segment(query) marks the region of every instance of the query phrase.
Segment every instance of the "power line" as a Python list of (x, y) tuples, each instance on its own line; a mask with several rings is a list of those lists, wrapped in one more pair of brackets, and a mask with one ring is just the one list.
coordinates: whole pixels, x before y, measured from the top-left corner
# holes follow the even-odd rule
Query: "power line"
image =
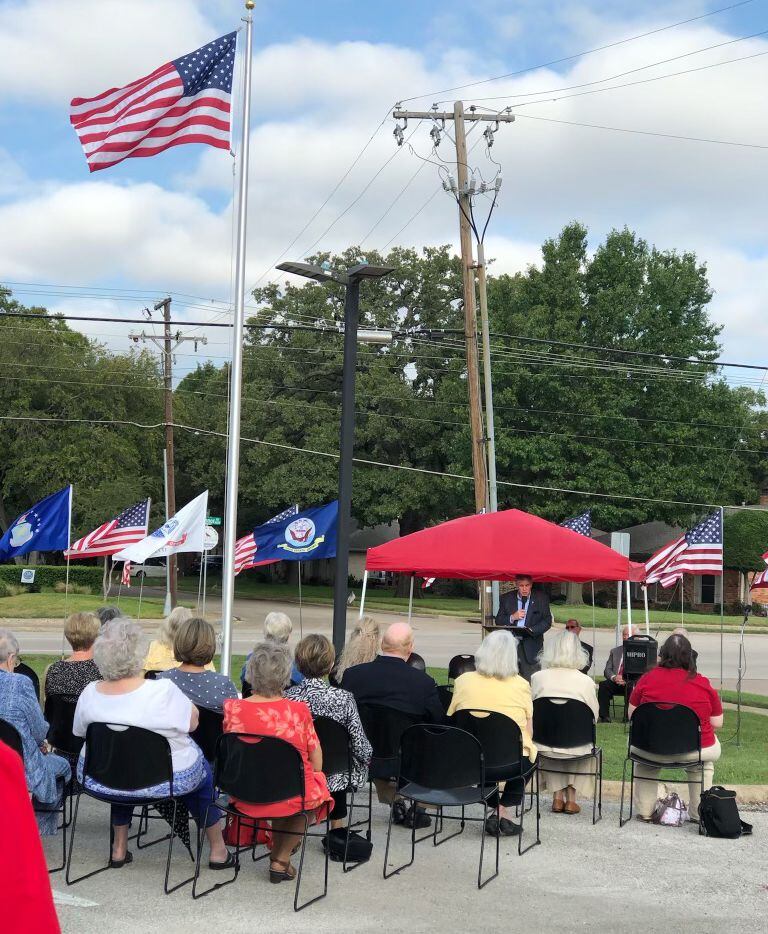
[(637, 135), (711, 144), (733, 147), (762, 150), (768, 149), (768, 145), (750, 143), (712, 138), (698, 137), (667, 133), (601, 125), (552, 118), (536, 115), (517, 113), (520, 118), (557, 124)]
[(710, 17), (714, 15), (741, 7), (753, 2), (753, 0), (741, 0), (741, 1), (654, 29), (623, 39), (567, 56), (523, 68), (516, 71), (495, 76), (458, 86), (442, 89), (402, 100), (401, 103), (442, 94), (450, 93), (521, 75), (533, 71), (570, 61), (613, 48)]

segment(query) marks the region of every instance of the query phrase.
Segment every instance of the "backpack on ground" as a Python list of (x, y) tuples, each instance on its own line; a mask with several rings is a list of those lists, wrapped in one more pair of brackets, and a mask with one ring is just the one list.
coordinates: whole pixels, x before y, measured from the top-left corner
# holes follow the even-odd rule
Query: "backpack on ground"
[(701, 826), (707, 836), (733, 839), (752, 833), (752, 825), (741, 820), (736, 803), (736, 793), (721, 786), (714, 786), (702, 794), (699, 809), (699, 817)]
[[(334, 862), (343, 862), (345, 855), (345, 845), (347, 851), (346, 858), (348, 863), (356, 863), (365, 862), (370, 859), (373, 847), (371, 842), (364, 836), (353, 831), (348, 832), (346, 828), (337, 828), (331, 830), (326, 842), (326, 838), (322, 838), (323, 847), (329, 846), (329, 859)], [(347, 845), (347, 832), (349, 836), (349, 840)]]

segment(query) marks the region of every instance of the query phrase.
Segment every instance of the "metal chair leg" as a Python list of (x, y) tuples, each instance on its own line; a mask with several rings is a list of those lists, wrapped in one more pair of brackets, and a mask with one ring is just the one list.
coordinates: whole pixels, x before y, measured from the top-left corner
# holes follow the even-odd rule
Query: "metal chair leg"
[[(301, 852), (298, 870), (296, 880), (296, 887), (294, 899), (294, 911), (297, 912), (305, 908), (323, 898), (327, 895), (329, 858), (329, 847), (325, 847), (324, 880), (324, 887), (322, 893), (318, 894), (301, 905), (299, 905), (299, 897), (309, 826), (309, 818), (306, 812), (302, 814), (304, 821), (304, 829), (302, 835)], [(325, 819), (326, 829), (326, 838), (330, 832), (330, 819), (327, 814)]]
[[(482, 881), (482, 873), (484, 854), (485, 834), (485, 826), (488, 816), (488, 811), (487, 800), (482, 803), (484, 807), (483, 820), (481, 827), (481, 841), (480, 860), (478, 872), (478, 889), (482, 889), (491, 881), (496, 878), (499, 874), (500, 833), (496, 835), (495, 842), (495, 872), (484, 881)], [(496, 811), (497, 823), (500, 819), (499, 802), (497, 801)]]

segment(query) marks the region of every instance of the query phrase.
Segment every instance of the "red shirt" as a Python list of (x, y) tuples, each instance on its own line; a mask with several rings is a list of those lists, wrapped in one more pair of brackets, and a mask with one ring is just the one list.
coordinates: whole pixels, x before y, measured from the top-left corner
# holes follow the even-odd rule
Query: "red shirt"
[(657, 667), (642, 676), (637, 683), (630, 698), (630, 704), (635, 707), (646, 702), (662, 702), (679, 704), (689, 707), (698, 715), (701, 725), (701, 744), (703, 748), (714, 745), (715, 735), (709, 717), (722, 715), (722, 705), (719, 697), (707, 678), (699, 674), (690, 679), (687, 672), (681, 669), (673, 669)]

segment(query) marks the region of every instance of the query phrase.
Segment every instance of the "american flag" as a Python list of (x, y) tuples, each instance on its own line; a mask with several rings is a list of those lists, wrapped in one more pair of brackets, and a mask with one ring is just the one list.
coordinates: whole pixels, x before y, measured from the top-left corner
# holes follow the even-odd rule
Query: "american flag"
[(652, 556), (646, 564), (646, 584), (659, 582), (665, 588), (670, 586), (682, 577), (684, 573), (722, 575), (723, 547), (723, 532), (720, 510), (708, 516), (700, 523), (678, 539), (663, 547)]
[(120, 88), (112, 88), (93, 98), (74, 98), (70, 105), (70, 120), (80, 140), (91, 172), (106, 168), (131, 157), (149, 157), (173, 146), (189, 143), (200, 143), (230, 150), (231, 116), (231, 97), (237, 33), (233, 32), (218, 38), (198, 50), (161, 66), (148, 75)]
[(132, 566), (130, 561), (125, 561), (123, 567), (121, 578), (122, 585), (126, 586), (130, 586), (131, 580), (131, 570)]
[(762, 589), (763, 588), (768, 588), (768, 568), (766, 570), (756, 573), (750, 585), (750, 590)]
[[(235, 575), (248, 568), (256, 566), (260, 563), (254, 561), (257, 549), (254, 533), (251, 531), (235, 542), (234, 571)], [(264, 525), (268, 525), (282, 521), (298, 514), (299, 506), (293, 505), (268, 520)]]
[(592, 536), (591, 515), (591, 510), (588, 510), (582, 514), (568, 519), (560, 523), (561, 526), (572, 530), (589, 538)]
[(65, 551), (65, 556), (71, 558), (82, 558), (112, 555), (120, 551), (125, 547), (140, 541), (147, 536), (150, 505), (150, 499), (146, 499), (128, 508), (115, 518), (105, 523), (72, 544), (69, 550)]

